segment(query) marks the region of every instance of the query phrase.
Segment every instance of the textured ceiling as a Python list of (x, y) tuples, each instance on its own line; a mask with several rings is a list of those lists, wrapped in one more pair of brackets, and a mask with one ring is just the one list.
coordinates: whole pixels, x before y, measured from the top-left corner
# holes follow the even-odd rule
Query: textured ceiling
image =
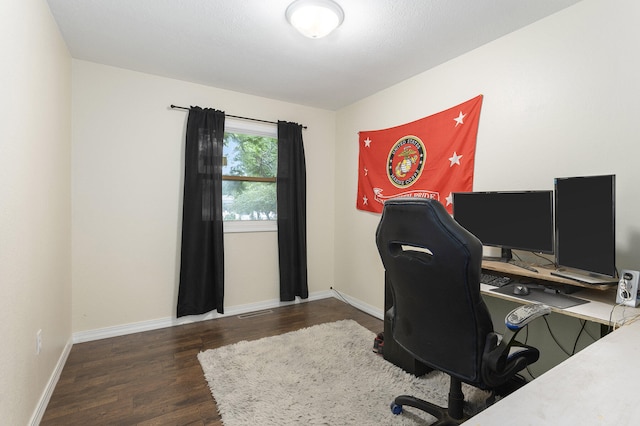
[(345, 12), (344, 22), (335, 32), (323, 39), (307, 39), (286, 23), (285, 11), (291, 0), (47, 0), (73, 57), (94, 62), (325, 109), (336, 110), (375, 93), (578, 2), (580, 0), (337, 0)]

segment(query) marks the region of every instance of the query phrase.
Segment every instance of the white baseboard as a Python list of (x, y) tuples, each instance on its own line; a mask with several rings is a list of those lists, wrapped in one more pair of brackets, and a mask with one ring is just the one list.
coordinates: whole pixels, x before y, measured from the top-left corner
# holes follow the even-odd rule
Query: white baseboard
[(276, 299), (255, 303), (235, 306), (225, 309), (225, 314), (220, 314), (216, 312), (211, 312), (206, 314), (177, 318), (164, 318), (121, 325), (92, 330), (73, 333), (72, 340), (74, 344), (135, 333), (153, 330), (184, 324), (237, 315), (252, 312), (280, 307), (298, 303), (304, 303), (309, 301), (318, 300), (334, 296), (331, 291), (312, 292), (307, 299), (297, 299), (291, 302), (282, 302)]
[(59, 379), (70, 352), (73, 344), (71, 340), (69, 340), (63, 349), (58, 361), (43, 392), (29, 423), (29, 425), (34, 426), (39, 425), (45, 412), (51, 397)]
[(363, 302), (358, 299), (352, 297), (341, 293), (334, 289), (332, 289), (333, 297), (337, 298), (362, 311), (382, 320), (384, 319), (384, 311), (371, 305), (370, 305)]

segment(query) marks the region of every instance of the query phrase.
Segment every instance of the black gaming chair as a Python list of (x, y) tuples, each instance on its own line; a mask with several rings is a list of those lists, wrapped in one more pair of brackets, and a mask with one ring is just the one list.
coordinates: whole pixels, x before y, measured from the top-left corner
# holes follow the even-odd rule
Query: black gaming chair
[[(516, 374), (530, 364), (538, 360), (539, 350), (515, 342), (518, 326), (507, 343), (494, 332), (490, 315), (480, 295), (480, 281), (482, 254), (482, 243), (456, 222), (438, 201), (415, 198), (401, 198), (386, 201), (381, 219), (376, 232), (376, 241), (393, 297), (393, 306), (386, 312), (387, 320), (391, 322), (392, 338), (413, 357), (430, 368), (441, 371), (450, 376), (449, 407), (441, 407), (409, 395), (398, 396), (392, 404), (392, 411), (398, 415), (405, 404), (427, 412), (439, 419), (438, 424), (458, 424), (464, 420), (462, 382), (486, 390), (496, 390), (516, 378)], [(536, 316), (548, 313), (550, 309), (541, 304)]]

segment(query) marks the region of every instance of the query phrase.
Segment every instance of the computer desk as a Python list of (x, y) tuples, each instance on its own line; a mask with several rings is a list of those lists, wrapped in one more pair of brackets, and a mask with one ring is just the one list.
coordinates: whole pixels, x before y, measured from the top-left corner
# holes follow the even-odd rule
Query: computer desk
[[(636, 365), (636, 358), (640, 350), (640, 321), (636, 321), (640, 313), (638, 308), (615, 306), (615, 286), (614, 288), (582, 289), (571, 296), (589, 299), (590, 303), (566, 309), (552, 309), (556, 312), (609, 326), (612, 322), (616, 331), (608, 334), (516, 391), (465, 422), (468, 426), (490, 426), (508, 424), (539, 425), (635, 425), (640, 417), (640, 405), (635, 400), (640, 372)], [(484, 262), (483, 269), (529, 276), (533, 272), (512, 270), (516, 266)], [(498, 297), (520, 303), (531, 303), (513, 296), (490, 292), (490, 286), (483, 285), (482, 293), (494, 297)], [(577, 285), (562, 278), (551, 276), (550, 280), (564, 284)], [(551, 271), (536, 267), (545, 274)]]
[[(597, 285), (585, 284), (569, 279), (552, 275), (551, 273), (554, 269), (538, 265), (534, 265), (538, 272), (534, 272), (511, 264), (497, 261), (483, 261), (482, 265), (483, 269), (492, 273), (508, 275), (516, 279), (527, 279), (550, 287), (554, 286), (565, 289), (569, 286), (577, 290), (570, 296), (590, 301), (588, 303), (563, 309), (551, 307), (552, 311), (560, 314), (598, 323), (609, 328), (616, 328), (640, 315), (640, 308), (634, 308), (626, 306), (616, 306), (616, 299), (617, 283), (601, 284)], [(503, 294), (492, 291), (495, 287), (481, 283), (481, 293), (486, 296), (498, 298), (524, 304), (537, 303), (511, 294)]]

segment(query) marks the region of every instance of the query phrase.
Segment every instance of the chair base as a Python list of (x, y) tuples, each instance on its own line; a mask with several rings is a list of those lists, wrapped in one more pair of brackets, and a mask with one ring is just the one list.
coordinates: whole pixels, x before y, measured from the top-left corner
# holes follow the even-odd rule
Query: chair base
[(459, 425), (468, 419), (468, 417), (463, 415), (461, 418), (455, 418), (451, 416), (448, 408), (439, 406), (437, 405), (409, 395), (403, 395), (396, 397), (391, 407), (392, 411), (396, 414), (400, 414), (402, 411), (402, 406), (410, 406), (426, 412), (437, 418), (436, 422), (431, 425), (439, 426), (450, 426)]
[(469, 418), (463, 414), (464, 396), (462, 389), (461, 381), (455, 378), (450, 376), (450, 385), (448, 399), (448, 407), (442, 407), (424, 400), (408, 395), (403, 395), (396, 397), (391, 407), (394, 414), (399, 414), (402, 410), (403, 405), (410, 406), (426, 412), (432, 415), (438, 419), (433, 425), (458, 425)]
[[(458, 425), (471, 418), (463, 413), (464, 399), (461, 382), (450, 376), (450, 386), (448, 398), (449, 407), (442, 407), (430, 402), (408, 395), (401, 395), (395, 398), (391, 405), (391, 409), (394, 414), (400, 414), (404, 405), (416, 408), (426, 412), (437, 418), (437, 421), (433, 425), (441, 426)], [(514, 376), (507, 382), (494, 390), (486, 401), (488, 405), (492, 405), (495, 401), (495, 396), (498, 395), (504, 397), (528, 383), (522, 376)]]

